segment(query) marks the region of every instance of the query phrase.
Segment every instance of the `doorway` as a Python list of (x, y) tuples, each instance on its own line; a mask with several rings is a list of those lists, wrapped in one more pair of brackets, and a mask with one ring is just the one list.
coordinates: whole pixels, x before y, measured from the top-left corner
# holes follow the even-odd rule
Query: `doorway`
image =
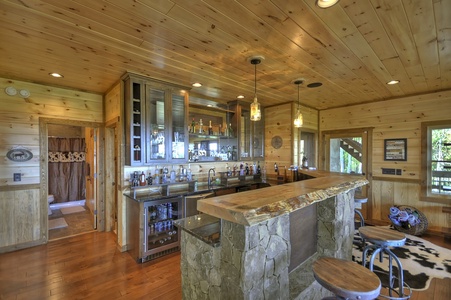
[(101, 163), (98, 158), (100, 147), (98, 142), (98, 136), (100, 132), (100, 124), (88, 122), (40, 118), (40, 140), (41, 162), (40, 166), (41, 174), (41, 200), (47, 204), (40, 207), (46, 207), (48, 240), (59, 239), (92, 231), (97, 229), (99, 221), (104, 219), (98, 213), (99, 204), (103, 203), (102, 187), (97, 180)]
[(371, 188), (372, 172), (371, 168), (372, 128), (359, 128), (355, 129), (346, 130), (322, 131), (322, 147), (321, 151), (322, 155), (322, 169), (333, 172), (350, 173), (348, 174), (364, 175), (370, 183), (356, 190), (356, 195), (363, 198), (368, 198), (368, 203), (362, 208), (362, 212), (365, 218), (371, 215)]

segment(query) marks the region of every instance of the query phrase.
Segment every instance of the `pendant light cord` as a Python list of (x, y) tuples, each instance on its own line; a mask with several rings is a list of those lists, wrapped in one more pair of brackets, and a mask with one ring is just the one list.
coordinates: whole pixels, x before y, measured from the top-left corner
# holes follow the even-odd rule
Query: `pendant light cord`
[(257, 85), (256, 76), (257, 68), (257, 64), (255, 64), (254, 67), (254, 98), (258, 97), (257, 96)]
[(298, 107), (297, 107), (299, 111), (300, 109), (300, 84), (298, 84)]

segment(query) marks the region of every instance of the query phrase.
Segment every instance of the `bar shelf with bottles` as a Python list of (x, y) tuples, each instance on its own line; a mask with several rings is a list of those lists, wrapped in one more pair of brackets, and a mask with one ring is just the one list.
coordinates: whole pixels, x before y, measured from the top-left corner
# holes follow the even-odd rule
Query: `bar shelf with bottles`
[[(237, 140), (236, 132), (232, 123), (230, 113), (226, 113), (223, 117), (213, 116), (205, 116), (202, 118), (197, 115), (197, 118), (191, 116), (191, 122), (189, 128), (189, 143), (188, 158), (190, 162), (205, 161), (236, 161), (238, 157), (237, 152)], [(205, 117), (208, 117), (208, 123), (204, 123)]]

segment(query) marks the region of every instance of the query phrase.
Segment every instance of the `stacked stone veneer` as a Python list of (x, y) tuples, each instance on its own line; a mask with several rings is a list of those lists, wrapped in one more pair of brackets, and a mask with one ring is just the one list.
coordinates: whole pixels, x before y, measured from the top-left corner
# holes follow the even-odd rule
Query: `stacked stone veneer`
[(245, 226), (222, 220), (221, 241), (221, 246), (217, 248), (212, 247), (182, 230), (181, 245), (182, 256), (181, 261), (183, 299), (201, 300), (228, 299), (238, 300), (243, 299), (305, 299), (314, 300), (331, 294), (323, 288), (313, 279), (312, 264), (317, 258), (323, 256), (351, 259), (352, 243), (354, 228), (354, 190), (319, 202), (317, 210), (318, 230), (317, 253), (304, 262), (290, 273), (288, 271), (291, 250), (290, 246), (289, 215), (284, 214), (253, 226)]

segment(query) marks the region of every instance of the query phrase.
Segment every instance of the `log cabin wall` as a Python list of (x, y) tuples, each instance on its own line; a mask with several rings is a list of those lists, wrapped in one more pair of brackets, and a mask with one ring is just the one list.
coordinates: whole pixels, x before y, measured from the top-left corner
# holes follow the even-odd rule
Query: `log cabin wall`
[(106, 150), (105, 157), (105, 181), (106, 189), (105, 194), (106, 204), (106, 215), (111, 217), (106, 217), (106, 231), (115, 230), (117, 233), (117, 240), (119, 251), (126, 251), (126, 245), (126, 200), (124, 195), (125, 188), (129, 185), (124, 174), (127, 167), (125, 165), (125, 154), (124, 125), (122, 121), (124, 118), (124, 102), (122, 81), (118, 81), (105, 95), (104, 101), (105, 121), (106, 129), (105, 146)]
[[(450, 119), (451, 105), (451, 91), (440, 92), (385, 101), (320, 111), (320, 131), (337, 130), (343, 130), (355, 128), (373, 127), (372, 156), (372, 180), (371, 216), (366, 216), (376, 224), (389, 224), (388, 214), (390, 206), (397, 205), (407, 205), (416, 207), (427, 216), (430, 230), (439, 232), (450, 226), (445, 214), (441, 212), (443, 204), (420, 201), (421, 142), (421, 123), (425, 122)], [(384, 161), (384, 139), (392, 139), (394, 138), (407, 138), (407, 161)], [(382, 168), (391, 168), (402, 169), (402, 175), (388, 175), (382, 174)]]
[[(275, 180), (277, 175), (274, 169), (274, 163), (277, 163), (280, 175), (285, 175), (285, 167), (286, 169), (287, 181), (291, 181), (291, 175), (288, 169), (293, 163), (299, 165), (298, 161), (297, 152), (298, 147), (296, 145), (299, 141), (299, 133), (304, 130), (315, 133), (318, 129), (318, 111), (301, 105), (301, 111), (303, 112), (304, 126), (300, 129), (294, 127), (294, 120), (297, 109), (297, 105), (293, 102), (271, 107), (264, 108), (265, 128), (265, 166), (267, 171), (267, 175), (270, 180)], [(272, 138), (278, 135), (282, 140), (282, 146), (277, 149), (272, 146)]]
[[(101, 95), (54, 87), (47, 86), (15, 80), (0, 78), (0, 153), (1, 158), (0, 163), (0, 252), (5, 252), (38, 244), (45, 243), (47, 239), (47, 203), (40, 203), (40, 143), (47, 143), (47, 141), (41, 141), (39, 134), (39, 119), (42, 117), (46, 118), (95, 122), (103, 122), (103, 100)], [(14, 162), (6, 158), (6, 153), (11, 149), (20, 146), (32, 151), (33, 159), (22, 162)], [(10, 96), (4, 92), (7, 87), (12, 87), (19, 93)], [(19, 90), (29, 90), (30, 96), (26, 98), (20, 97)], [(13, 182), (13, 173), (21, 173), (21, 182)]]

